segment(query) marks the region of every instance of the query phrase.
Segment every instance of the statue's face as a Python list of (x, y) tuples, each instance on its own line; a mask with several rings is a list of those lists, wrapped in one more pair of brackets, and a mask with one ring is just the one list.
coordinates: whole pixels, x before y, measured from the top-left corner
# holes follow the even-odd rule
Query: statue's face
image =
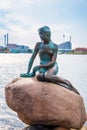
[(40, 37), (42, 41), (49, 41), (49, 39), (45, 33), (46, 32), (39, 32)]
[(46, 36), (44, 32), (39, 32), (39, 37), (40, 35), (41, 40), (45, 40), (46, 38)]

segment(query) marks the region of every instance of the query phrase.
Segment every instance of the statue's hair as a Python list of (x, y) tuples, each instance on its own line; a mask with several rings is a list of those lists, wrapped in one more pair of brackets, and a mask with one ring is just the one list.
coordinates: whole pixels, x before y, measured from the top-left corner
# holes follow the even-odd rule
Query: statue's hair
[(48, 26), (44, 26), (38, 29), (39, 34), (41, 32), (45, 33), (45, 34), (48, 38), (49, 40), (51, 36), (51, 31), (49, 27)]

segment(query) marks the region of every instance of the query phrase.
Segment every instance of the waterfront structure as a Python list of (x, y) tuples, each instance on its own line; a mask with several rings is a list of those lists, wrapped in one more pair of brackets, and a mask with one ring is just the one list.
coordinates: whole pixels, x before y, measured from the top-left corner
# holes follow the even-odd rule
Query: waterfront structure
[[(4, 35), (4, 48), (7, 48), (5, 50), (6, 52), (10, 51), (8, 52), (15, 53), (29, 53), (27, 52), (31, 53), (32, 51), (28, 46), (24, 45), (20, 45), (12, 43), (9, 43), (9, 37), (8, 33)], [(6, 51), (7, 49), (8, 51)]]
[(68, 52), (72, 50), (72, 45), (71, 41), (65, 41), (67, 42), (60, 43), (58, 46), (58, 50), (62, 52)]
[(8, 34), (8, 33), (4, 35), (4, 45), (6, 49), (7, 47), (9, 42), (7, 41), (9, 41)]
[(28, 46), (24, 45), (12, 44), (8, 44), (7, 49), (10, 49), (8, 50), (12, 53), (29, 53), (27, 52), (31, 53), (32, 51)]
[(12, 50), (10, 49), (15, 49), (17, 46), (17, 44), (12, 43), (7, 45), (7, 49)]
[(1, 54), (4, 50), (4, 47), (2, 46), (0, 46), (0, 52)]
[(83, 47), (79, 47), (74, 49), (74, 54), (87, 54), (87, 48)]

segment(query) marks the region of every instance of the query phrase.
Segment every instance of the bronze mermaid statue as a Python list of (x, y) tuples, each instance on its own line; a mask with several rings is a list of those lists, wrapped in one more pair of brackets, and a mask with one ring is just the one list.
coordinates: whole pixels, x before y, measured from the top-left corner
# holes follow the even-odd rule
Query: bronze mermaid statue
[[(57, 59), (58, 45), (54, 43), (51, 39), (51, 32), (49, 27), (48, 26), (44, 26), (40, 28), (39, 27), (38, 31), (41, 41), (42, 42), (37, 42), (34, 49), (33, 53), (29, 61), (27, 73), (20, 74), (20, 77), (32, 77), (36, 76), (38, 80), (43, 82), (46, 81), (44, 82), (49, 82), (57, 84), (62, 86), (68, 89), (73, 91), (78, 94), (79, 94), (78, 90), (74, 87), (73, 86), (69, 81), (58, 76), (57, 77), (58, 69), (58, 64), (56, 60)], [(35, 58), (37, 55), (38, 54), (39, 54), (40, 62), (40, 64), (34, 67), (32, 72), (30, 72)]]

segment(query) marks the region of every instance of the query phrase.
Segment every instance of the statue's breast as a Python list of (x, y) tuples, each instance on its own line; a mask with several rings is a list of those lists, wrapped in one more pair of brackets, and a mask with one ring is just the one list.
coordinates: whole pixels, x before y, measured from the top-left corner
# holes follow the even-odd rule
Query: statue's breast
[(54, 50), (54, 46), (51, 42), (47, 44), (41, 43), (39, 50), (39, 54), (42, 55), (46, 54), (51, 55), (53, 54)]

